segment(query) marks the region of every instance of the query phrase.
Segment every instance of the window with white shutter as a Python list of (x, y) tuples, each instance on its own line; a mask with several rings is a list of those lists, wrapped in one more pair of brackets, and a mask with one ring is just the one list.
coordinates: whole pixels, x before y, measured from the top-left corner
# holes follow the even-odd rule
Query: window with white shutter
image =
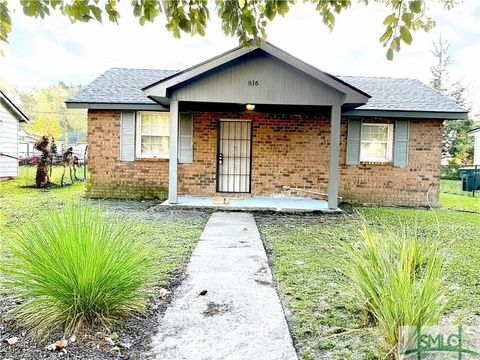
[(179, 163), (193, 163), (193, 115), (190, 113), (180, 113), (179, 134)]
[(122, 111), (121, 115), (120, 138), (120, 161), (135, 161), (135, 112), (131, 111)]

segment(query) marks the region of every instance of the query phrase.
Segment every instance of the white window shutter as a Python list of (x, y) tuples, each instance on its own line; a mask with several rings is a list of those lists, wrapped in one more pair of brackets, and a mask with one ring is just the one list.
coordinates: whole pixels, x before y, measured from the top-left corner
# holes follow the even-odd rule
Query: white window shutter
[(120, 161), (135, 161), (135, 112), (131, 111), (122, 111), (121, 118), (120, 141)]
[(346, 162), (347, 165), (355, 165), (360, 163), (360, 155), (361, 137), (361, 133), (362, 121), (358, 119), (349, 119), (348, 122), (347, 139)]
[(179, 163), (193, 163), (193, 115), (190, 113), (180, 113), (179, 132)]
[(394, 160), (394, 166), (401, 167), (408, 166), (409, 130), (410, 124), (410, 120), (396, 120), (394, 134), (394, 152), (393, 156)]

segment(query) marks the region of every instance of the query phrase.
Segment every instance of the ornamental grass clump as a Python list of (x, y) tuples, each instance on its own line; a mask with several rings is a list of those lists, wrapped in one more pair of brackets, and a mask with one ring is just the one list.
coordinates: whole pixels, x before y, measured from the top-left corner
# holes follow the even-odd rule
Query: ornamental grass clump
[(9, 315), (37, 336), (43, 337), (54, 331), (63, 330), (65, 334), (73, 334), (88, 326), (109, 325), (120, 318), (142, 312), (146, 306), (147, 290), (152, 284), (153, 277), (154, 253), (149, 245), (124, 222), (106, 218), (100, 209), (93, 210), (91, 205), (70, 203), (61, 210), (50, 210), (18, 229), (7, 246), (9, 256), (0, 267), (5, 277), (4, 286), (8, 292), (18, 298), (21, 303)]
[(345, 272), (354, 285), (357, 293), (365, 305), (365, 310), (384, 339), (390, 349), (389, 353), (394, 359), (399, 357), (397, 345), (400, 338), (401, 326), (426, 326), (436, 324), (444, 311), (446, 305), (444, 281), (442, 275), (443, 256), (439, 250), (437, 242), (433, 239), (425, 239), (421, 242), (416, 234), (408, 230), (403, 230), (379, 232), (370, 229), (365, 226), (361, 232), (361, 241), (354, 246), (345, 246), (346, 251)]

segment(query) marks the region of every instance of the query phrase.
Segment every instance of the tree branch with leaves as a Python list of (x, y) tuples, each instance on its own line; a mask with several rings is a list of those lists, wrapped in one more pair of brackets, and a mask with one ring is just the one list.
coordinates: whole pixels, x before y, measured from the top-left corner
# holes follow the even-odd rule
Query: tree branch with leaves
[[(296, 5), (301, 1), (293, 0), (215, 0), (210, 2), (206, 0), (131, 0), (133, 14), (138, 20), (140, 25), (155, 21), (163, 14), (166, 28), (175, 38), (180, 38), (183, 33), (204, 36), (210, 16), (210, 6), (214, 6), (217, 14), (220, 18), (223, 32), (227, 35), (237, 37), (241, 46), (258, 45), (267, 38), (267, 26), (278, 15), (285, 16), (292, 6)], [(385, 29), (379, 40), (386, 49), (386, 55), (389, 60), (393, 59), (395, 53), (400, 51), (402, 44), (411, 45), (414, 33), (419, 30), (428, 31), (435, 25), (435, 21), (430, 17), (426, 0), (358, 0), (358, 4), (368, 5), (374, 2), (383, 5), (388, 13), (383, 22)], [(102, 22), (105, 16), (111, 22), (118, 23), (120, 17), (117, 0), (19, 0), (25, 15), (43, 19), (56, 11), (69, 18), (72, 23), (93, 21)], [(352, 0), (303, 0), (303, 3), (312, 4), (326, 26), (332, 31), (335, 25), (336, 17), (343, 11), (352, 7)], [(7, 43), (9, 34), (12, 30), (12, 19), (7, 0), (0, 0), (0, 42)], [(452, 8), (458, 0), (436, 0), (448, 10)]]
[[(453, 62), (449, 52), (450, 44), (441, 35), (438, 41), (434, 42), (432, 51), (435, 61), (434, 65), (430, 68), (431, 74), (430, 84), (434, 89), (453, 100), (467, 110), (471, 110), (467, 100), (468, 89), (459, 81), (452, 81), (450, 77), (449, 67)], [(451, 164), (468, 164), (473, 162), (473, 138), (468, 135), (468, 131), (472, 130), (475, 126), (472, 119), (464, 120), (450, 120), (444, 122), (442, 149), (442, 159), (448, 159)]]

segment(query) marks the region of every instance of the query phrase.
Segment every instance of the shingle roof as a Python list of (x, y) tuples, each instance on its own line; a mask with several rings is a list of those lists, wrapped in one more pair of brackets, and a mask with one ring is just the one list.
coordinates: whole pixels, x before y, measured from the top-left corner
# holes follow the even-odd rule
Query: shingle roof
[(66, 101), (68, 103), (107, 103), (136, 104), (157, 104), (147, 97), (141, 89), (146, 86), (178, 72), (177, 70), (134, 69), (126, 68), (113, 68), (108, 70), (88, 85), (75, 95)]
[[(366, 105), (360, 106), (356, 110), (416, 111), (424, 112), (451, 112), (466, 113), (466, 110), (447, 97), (429, 87), (418, 80), (406, 78), (372, 77), (339, 76), (340, 79), (348, 83), (372, 96)], [(165, 70), (118, 68), (112, 68), (104, 73), (66, 102), (71, 103), (146, 104), (156, 104), (153, 100), (149, 99), (141, 89), (149, 85), (174, 74), (179, 71), (173, 70)]]
[(407, 78), (373, 77), (339, 76), (340, 79), (368, 93), (371, 97), (367, 104), (356, 108), (356, 110), (379, 110), (402, 111), (439, 112), (455, 112), (466, 113), (467, 111), (452, 100), (416, 79)]

